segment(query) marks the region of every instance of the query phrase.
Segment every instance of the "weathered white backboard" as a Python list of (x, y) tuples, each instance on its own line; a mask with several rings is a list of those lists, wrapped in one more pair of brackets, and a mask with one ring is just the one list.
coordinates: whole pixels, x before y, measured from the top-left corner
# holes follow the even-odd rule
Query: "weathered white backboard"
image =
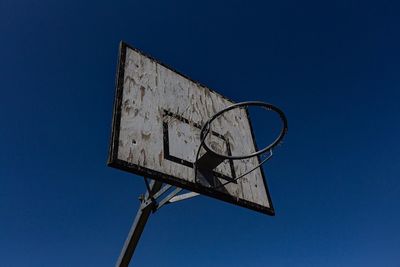
[[(116, 94), (114, 106), (112, 134), (108, 164), (114, 167), (206, 195), (267, 214), (273, 215), (274, 211), (267, 187), (262, 167), (257, 169), (244, 177), (219, 188), (209, 187), (195, 181), (193, 165), (195, 161), (197, 150), (200, 144), (200, 128), (213, 114), (234, 103), (216, 92), (192, 80), (126, 44), (122, 42), (120, 47)], [(257, 151), (250, 122), (247, 111), (243, 109), (237, 109), (231, 112), (227, 112), (212, 123), (212, 133), (208, 134), (207, 142), (215, 151), (229, 155), (242, 155)], [(222, 184), (237, 177), (259, 164), (260, 159), (256, 157), (251, 159), (241, 160), (226, 160), (214, 170), (215, 179)]]

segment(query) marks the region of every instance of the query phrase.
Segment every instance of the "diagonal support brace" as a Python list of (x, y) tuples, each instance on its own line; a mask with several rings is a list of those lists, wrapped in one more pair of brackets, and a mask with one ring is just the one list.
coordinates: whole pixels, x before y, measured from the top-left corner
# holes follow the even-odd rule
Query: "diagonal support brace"
[(157, 211), (158, 210), (164, 205), (167, 203), (181, 191), (184, 189), (180, 188), (176, 187), (178, 188), (175, 189), (163, 199), (157, 204), (155, 206), (153, 212)]
[[(150, 191), (148, 191), (142, 201), (130, 230), (127, 237), (122, 250), (115, 266), (118, 267), (127, 267), (132, 257), (139, 240), (142, 233), (153, 208), (153, 204), (149, 204), (147, 200), (151, 200), (151, 197), (149, 197), (161, 189), (162, 183), (157, 181), (150, 185)], [(150, 203), (154, 203), (152, 200)]]
[[(186, 194), (176, 195), (184, 189), (177, 187), (161, 200), (157, 204), (157, 200), (173, 186), (169, 185), (165, 185), (163, 186), (162, 182), (153, 181), (149, 184), (145, 177), (145, 183), (148, 190), (145, 195), (141, 197), (141, 203), (136, 215), (135, 219), (132, 225), (125, 242), (123, 248), (117, 261), (115, 265), (117, 267), (128, 267), (136, 247), (139, 241), (140, 237), (143, 232), (145, 226), (151, 213), (156, 211), (166, 204), (178, 201), (180, 200), (175, 199), (173, 198), (178, 198), (181, 200), (189, 198), (199, 194), (191, 192)], [(193, 194), (192, 196), (188, 196), (189, 194)]]

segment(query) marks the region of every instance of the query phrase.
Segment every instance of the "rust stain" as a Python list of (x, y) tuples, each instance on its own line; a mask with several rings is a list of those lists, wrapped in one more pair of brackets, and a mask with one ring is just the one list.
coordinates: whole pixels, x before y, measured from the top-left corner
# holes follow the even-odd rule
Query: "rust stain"
[(162, 151), (160, 151), (159, 156), (159, 164), (161, 167), (161, 163), (162, 161), (163, 155)]
[(156, 70), (155, 81), (156, 89), (158, 86), (158, 64), (155, 65)]
[(143, 86), (140, 87), (141, 100), (143, 103), (143, 99), (145, 94), (145, 87)]
[(128, 84), (127, 85), (127, 91), (128, 95), (130, 93), (132, 88), (136, 85), (136, 81), (134, 80), (135, 79), (129, 76), (125, 77), (125, 79), (124, 83)]
[(133, 162), (133, 157), (132, 148), (131, 150), (130, 148), (129, 153), (127, 160), (129, 162)]
[(144, 148), (143, 150), (142, 148), (141, 153), (143, 157), (143, 166), (146, 166), (147, 165), (146, 154)]
[(129, 100), (126, 100), (125, 102), (124, 100), (123, 107), (126, 113), (128, 113), (129, 116), (130, 114), (130, 112), (132, 109), (131, 105), (129, 104)]
[(143, 140), (146, 141), (150, 138), (151, 134), (151, 132), (149, 133), (144, 133), (142, 130), (141, 135)]

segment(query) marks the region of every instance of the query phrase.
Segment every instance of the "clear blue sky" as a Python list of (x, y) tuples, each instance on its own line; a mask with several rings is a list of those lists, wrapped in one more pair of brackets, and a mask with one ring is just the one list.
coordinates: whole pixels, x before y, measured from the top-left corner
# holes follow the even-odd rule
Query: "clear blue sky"
[[(145, 190), (141, 177), (106, 167), (111, 122), (118, 43), (122, 39), (193, 78), (237, 101), (260, 100), (274, 103), (286, 111), (289, 121), (289, 132), (284, 144), (265, 168), (276, 213), (274, 218), (205, 197), (201, 197), (166, 207), (151, 217), (133, 260), (140, 266), (400, 266), (400, 115), (400, 6), (394, 1), (188, 1), (36, 1), (0, 0), (0, 147), (0, 266), (112, 266), (117, 258), (139, 204), (137, 196)], [(265, 125), (257, 134), (259, 140), (268, 129)], [(266, 125), (260, 116), (254, 123)]]

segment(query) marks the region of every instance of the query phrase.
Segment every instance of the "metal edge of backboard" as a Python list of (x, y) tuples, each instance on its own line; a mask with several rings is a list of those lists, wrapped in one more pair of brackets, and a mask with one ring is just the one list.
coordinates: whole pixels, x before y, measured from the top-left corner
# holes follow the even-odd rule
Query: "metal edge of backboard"
[[(109, 152), (107, 163), (108, 166), (119, 169), (163, 182), (164, 181), (172, 185), (176, 186), (205, 195), (215, 198), (265, 214), (274, 216), (275, 214), (266, 182), (266, 179), (262, 167), (261, 172), (270, 207), (263, 206), (243, 199), (241, 199), (201, 187), (197, 184), (180, 179), (171, 175), (169, 175), (143, 167), (118, 159), (119, 131), (121, 116), (121, 107), (123, 84), (126, 56), (126, 49), (129, 48), (161, 65), (179, 75), (195, 83), (202, 87), (206, 88), (212, 92), (233, 103), (236, 103), (234, 101), (220, 94), (214, 90), (188, 77), (165, 64), (122, 41), (121, 40), (119, 47), (118, 63), (117, 67), (116, 84), (112, 121), (112, 128)], [(257, 148), (254, 136), (253, 129), (251, 125), (249, 114), (246, 113), (249, 120), (252, 137), (256, 150)]]
[(120, 103), (122, 100), (123, 82), (125, 66), (126, 54), (126, 44), (121, 41), (119, 46), (118, 59), (117, 65), (115, 85), (116, 87), (114, 99), (113, 113), (112, 118), (111, 137), (109, 149), (109, 153), (107, 162), (108, 166), (118, 158), (119, 132), (120, 121), (121, 119), (121, 107)]
[[(268, 186), (267, 180), (262, 164), (259, 168), (260, 170), (267, 196), (271, 211), (274, 216), (275, 214), (275, 212)], [(251, 133), (254, 146), (256, 151), (260, 150), (259, 149), (258, 145), (257, 145), (254, 133), (253, 126), (251, 121), (251, 117), (248, 109), (247, 108), (245, 109), (248, 120)], [(259, 165), (261, 161), (260, 159), (260, 155), (259, 156), (258, 154), (257, 159)]]

